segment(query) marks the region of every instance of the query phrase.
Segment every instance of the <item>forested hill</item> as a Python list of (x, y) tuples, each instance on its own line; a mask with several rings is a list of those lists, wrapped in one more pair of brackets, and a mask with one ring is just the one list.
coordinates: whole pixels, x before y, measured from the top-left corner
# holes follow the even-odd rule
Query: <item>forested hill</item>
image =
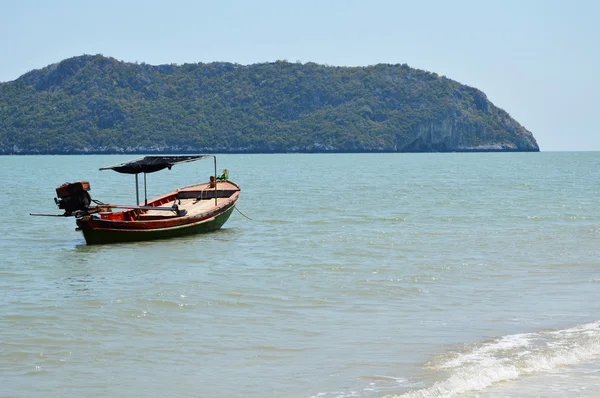
[(532, 134), (502, 110), (493, 105), (481, 91), (441, 76), (404, 65), (381, 64), (367, 67), (340, 67), (280, 61), (246, 66), (222, 62), (158, 66), (123, 62), (100, 55), (83, 55), (27, 73), (14, 81), (0, 84), (0, 154), (129, 153), (262, 153), (285, 152), (383, 152), (476, 151), (540, 151)]

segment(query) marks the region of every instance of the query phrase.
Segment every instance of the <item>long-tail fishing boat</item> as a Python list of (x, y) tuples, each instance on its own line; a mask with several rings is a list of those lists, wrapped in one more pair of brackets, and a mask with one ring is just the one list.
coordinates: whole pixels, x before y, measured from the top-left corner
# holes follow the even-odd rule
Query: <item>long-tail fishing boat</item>
[[(135, 175), (136, 195), (137, 205), (123, 205), (106, 203), (90, 198), (90, 182), (84, 181), (64, 184), (57, 188), (55, 201), (59, 209), (64, 210), (64, 214), (55, 216), (73, 216), (88, 245), (161, 239), (201, 233), (217, 230), (227, 221), (234, 209), (239, 198), (240, 186), (229, 179), (227, 168), (217, 176), (216, 155), (193, 155), (191, 156), (147, 156), (130, 161), (102, 168), (99, 170), (113, 170), (120, 173)], [(214, 161), (214, 175), (209, 176), (209, 181), (180, 188), (151, 200), (147, 200), (146, 174), (168, 169), (177, 164), (191, 162), (212, 157)], [(140, 202), (139, 175), (144, 176), (144, 200)]]

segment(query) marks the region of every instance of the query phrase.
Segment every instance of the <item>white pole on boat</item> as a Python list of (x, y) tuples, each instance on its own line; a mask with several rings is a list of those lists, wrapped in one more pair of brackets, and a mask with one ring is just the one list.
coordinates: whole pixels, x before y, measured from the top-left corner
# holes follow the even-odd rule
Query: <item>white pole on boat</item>
[(138, 206), (140, 202), (139, 199), (139, 190), (138, 177), (138, 173), (135, 174), (136, 190), (136, 203)]
[(144, 173), (144, 186), (145, 202), (145, 206), (147, 206), (147, 182), (146, 177), (147, 173)]

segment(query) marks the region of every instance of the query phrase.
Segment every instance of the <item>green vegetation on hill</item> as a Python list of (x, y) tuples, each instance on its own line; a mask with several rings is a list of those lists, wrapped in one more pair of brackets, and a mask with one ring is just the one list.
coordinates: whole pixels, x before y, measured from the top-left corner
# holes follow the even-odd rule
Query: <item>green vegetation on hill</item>
[(246, 66), (228, 63), (169, 65), (154, 66), (121, 62), (101, 55), (84, 55), (29, 72), (13, 82), (0, 83), (0, 154), (119, 153), (159, 153), (206, 152), (234, 153), (285, 152), (412, 152), (435, 151), (539, 151), (531, 133), (515, 121), (504, 111), (494, 106), (481, 91), (435, 74), (401, 65), (382, 64), (365, 67), (338, 67), (280, 61)]

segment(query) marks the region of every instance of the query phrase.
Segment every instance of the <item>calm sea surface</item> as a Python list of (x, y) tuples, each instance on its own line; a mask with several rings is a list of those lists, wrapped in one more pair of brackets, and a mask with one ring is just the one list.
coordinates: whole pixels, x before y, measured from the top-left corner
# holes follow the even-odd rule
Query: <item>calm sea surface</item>
[[(110, 203), (135, 203), (134, 177), (98, 169), (136, 156), (0, 156), (0, 221), (0, 397), (418, 397), (597, 397), (600, 389), (600, 152), (558, 153), (498, 154), (222, 155), (217, 160), (243, 188), (238, 208), (249, 220), (236, 211), (220, 232), (174, 240), (87, 247), (72, 218), (31, 217), (30, 212), (59, 213), (53, 201), (56, 187), (67, 181), (90, 180), (92, 197)], [(209, 177), (213, 162), (204, 161), (180, 166), (148, 176), (149, 197)]]

